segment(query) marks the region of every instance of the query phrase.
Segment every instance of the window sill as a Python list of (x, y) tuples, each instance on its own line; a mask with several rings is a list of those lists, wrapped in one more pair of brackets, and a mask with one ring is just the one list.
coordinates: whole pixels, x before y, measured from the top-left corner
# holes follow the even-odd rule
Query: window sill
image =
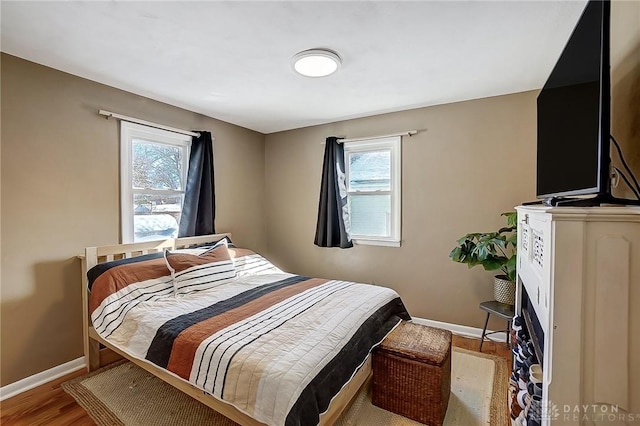
[(351, 240), (357, 245), (367, 245), (378, 246), (397, 247), (401, 247), (401, 241), (385, 240), (381, 240), (365, 239), (358, 238)]

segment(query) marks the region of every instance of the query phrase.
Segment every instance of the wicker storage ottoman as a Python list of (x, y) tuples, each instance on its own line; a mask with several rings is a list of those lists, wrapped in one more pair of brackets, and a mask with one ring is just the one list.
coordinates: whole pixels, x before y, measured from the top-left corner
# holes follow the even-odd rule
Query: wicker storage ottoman
[(445, 416), (449, 400), (451, 377), (451, 331), (444, 330), (403, 321), (381, 344), (373, 354), (373, 404), (384, 409), (428, 425), (441, 425)]

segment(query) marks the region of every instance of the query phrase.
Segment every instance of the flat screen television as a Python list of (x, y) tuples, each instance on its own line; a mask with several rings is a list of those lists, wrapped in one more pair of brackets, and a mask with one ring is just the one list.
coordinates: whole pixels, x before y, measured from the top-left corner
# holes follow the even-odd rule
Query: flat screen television
[[(616, 199), (611, 196), (610, 179), (610, 40), (610, 1), (591, 0), (587, 4), (567, 43), (537, 99), (537, 181), (536, 190), (537, 198), (550, 205), (572, 204), (589, 205), (598, 205), (602, 203), (616, 203)], [(579, 197), (577, 201), (566, 197), (595, 195), (591, 198)]]

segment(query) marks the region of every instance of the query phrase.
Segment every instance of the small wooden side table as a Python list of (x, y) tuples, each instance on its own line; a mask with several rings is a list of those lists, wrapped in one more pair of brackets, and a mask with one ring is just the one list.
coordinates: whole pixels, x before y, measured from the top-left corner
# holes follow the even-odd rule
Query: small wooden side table
[(487, 333), (486, 331), (489, 319), (492, 314), (498, 316), (507, 321), (506, 336), (506, 343), (509, 344), (510, 336), (511, 322), (514, 316), (515, 312), (514, 306), (502, 303), (493, 300), (491, 301), (487, 301), (480, 303), (479, 308), (487, 312), (487, 313), (482, 333), (479, 349), (480, 353), (486, 336), (502, 331), (495, 331)]

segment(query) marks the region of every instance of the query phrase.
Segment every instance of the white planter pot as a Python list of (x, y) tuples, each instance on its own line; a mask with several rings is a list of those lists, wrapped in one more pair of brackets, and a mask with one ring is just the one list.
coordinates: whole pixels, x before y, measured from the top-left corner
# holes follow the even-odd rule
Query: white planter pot
[(508, 280), (505, 275), (494, 276), (494, 297), (496, 301), (510, 305), (515, 305), (515, 282)]

